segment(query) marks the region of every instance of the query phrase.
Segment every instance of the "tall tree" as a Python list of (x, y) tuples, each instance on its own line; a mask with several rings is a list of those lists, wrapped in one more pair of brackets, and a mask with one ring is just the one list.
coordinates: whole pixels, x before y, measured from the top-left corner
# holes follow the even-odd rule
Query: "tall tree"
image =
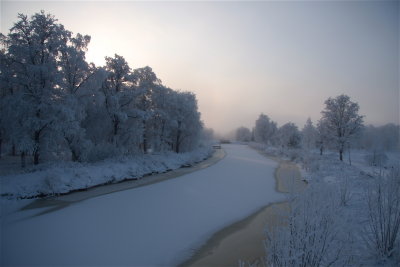
[(155, 125), (155, 120), (157, 116), (156, 105), (154, 96), (157, 90), (163, 89), (161, 85), (161, 80), (157, 78), (156, 74), (152, 70), (150, 67), (147, 66), (143, 68), (135, 69), (132, 76), (138, 92), (137, 102), (136, 105), (140, 111), (142, 122), (142, 129), (143, 133), (142, 140), (142, 149), (145, 154), (149, 148), (149, 143), (152, 143), (151, 137), (155, 135), (154, 131)]
[(262, 114), (261, 113), (259, 117), (256, 121), (256, 124), (254, 130), (254, 134), (255, 140), (256, 142), (268, 144), (271, 143), (274, 136), (277, 130), (277, 124), (273, 121), (266, 115)]
[(15, 96), (18, 100), (21, 109), (24, 128), (27, 135), (26, 137), (32, 144), (32, 151), (34, 158), (34, 164), (38, 164), (40, 156), (55, 140), (55, 133), (52, 129), (56, 128), (61, 121), (56, 117), (63, 112), (62, 104), (61, 75), (57, 64), (60, 57), (60, 52), (63, 48), (64, 44), (62, 40), (69, 37), (70, 33), (64, 29), (63, 25), (58, 24), (56, 19), (51, 15), (42, 11), (33, 15), (30, 19), (26, 16), (22, 14), (18, 15), (18, 20), (10, 30), (6, 40), (7, 46), (7, 54), (11, 61), (11, 70), (13, 74), (14, 84), (14, 88), (18, 91)]
[(85, 136), (85, 131), (81, 124), (86, 117), (85, 106), (85, 98), (91, 95), (85, 90), (89, 83), (89, 79), (93, 77), (96, 69), (94, 64), (88, 64), (85, 59), (85, 54), (90, 41), (90, 36), (86, 35), (82, 35), (78, 33), (74, 38), (70, 33), (64, 40), (64, 45), (62, 46), (61, 55), (58, 61), (58, 64), (61, 69), (62, 79), (62, 86), (65, 96), (65, 100), (66, 105), (69, 109), (68, 116), (64, 116), (65, 123), (61, 130), (66, 144), (71, 154), (72, 161), (82, 161), (85, 147), (89, 142)]
[(320, 151), (320, 155), (323, 155), (324, 150), (328, 145), (330, 141), (330, 136), (327, 128), (325, 120), (322, 119), (318, 121), (316, 129), (317, 133), (316, 138), (316, 144), (318, 147)]
[(131, 92), (127, 89), (132, 85), (131, 78), (130, 67), (123, 57), (116, 54), (113, 58), (109, 57), (106, 57), (106, 64), (105, 69), (107, 73), (107, 76), (102, 86), (102, 90), (105, 100), (105, 107), (108, 115), (111, 121), (112, 127), (110, 135), (111, 142), (118, 146), (118, 140), (123, 123), (127, 120), (126, 108), (128, 107), (131, 98), (128, 96)]
[(61, 54), (58, 61), (59, 66), (62, 68), (62, 76), (64, 84), (63, 88), (71, 95), (78, 93), (78, 90), (82, 88), (88, 81), (90, 77), (94, 74), (95, 68), (94, 64), (88, 64), (85, 59), (85, 55), (89, 45), (91, 37), (87, 35), (82, 35), (78, 33), (75, 37), (70, 34), (63, 39), (64, 44), (60, 52)]
[(0, 99), (0, 155), (0, 159), (2, 155), (2, 146), (6, 138), (7, 132), (9, 132), (9, 124), (8, 117), (6, 113), (7, 107), (9, 106), (9, 102), (6, 98), (12, 93), (11, 78), (12, 76), (9, 70), (9, 62), (8, 58), (5, 53), (5, 49), (1, 47), (3, 47), (3, 41), (5, 37), (0, 33), (0, 46), (1, 44), (0, 53)]
[(315, 144), (317, 136), (317, 131), (313, 124), (311, 120), (311, 118), (308, 118), (306, 123), (303, 128), (301, 132), (302, 136), (302, 140), (303, 148), (307, 149), (308, 150), (314, 148), (315, 148)]
[(201, 135), (202, 125), (195, 95), (191, 93), (175, 91), (164, 86), (149, 66), (132, 71), (123, 56), (106, 57), (106, 66), (99, 68), (86, 62), (85, 56), (91, 36), (78, 34), (74, 35), (68, 31), (51, 15), (42, 11), (29, 17), (19, 13), (17, 21), (6, 36), (0, 33), (0, 157), (3, 143), (11, 144), (21, 155), (21, 163), (25, 163), (25, 155), (33, 155), (35, 165), (42, 160), (44, 155), (64, 158), (69, 153), (73, 161), (104, 159), (122, 153), (134, 153), (152, 148), (159, 150), (172, 150), (179, 152), (191, 150), (197, 146)]
[(248, 142), (251, 141), (252, 135), (251, 130), (245, 127), (239, 127), (236, 131), (236, 140), (244, 142)]
[(174, 137), (173, 142), (176, 154), (183, 151), (187, 151), (191, 150), (196, 146), (198, 141), (199, 141), (200, 133), (203, 127), (198, 110), (196, 97), (193, 93), (189, 92), (176, 92), (174, 97), (175, 101), (173, 103), (171, 117), (173, 121), (173, 126), (172, 133)]
[(289, 122), (280, 127), (277, 132), (276, 137), (277, 141), (282, 147), (293, 148), (297, 148), (300, 146), (301, 140), (301, 135), (297, 127), (294, 123)]
[(359, 107), (358, 103), (352, 102), (349, 96), (345, 95), (340, 95), (335, 98), (328, 98), (325, 102), (325, 108), (322, 112), (322, 118), (326, 124), (327, 129), (329, 134), (333, 139), (335, 143), (339, 153), (339, 159), (343, 162), (343, 153), (346, 146), (350, 141), (350, 139), (358, 133), (362, 129), (363, 125), (363, 116), (358, 115)]

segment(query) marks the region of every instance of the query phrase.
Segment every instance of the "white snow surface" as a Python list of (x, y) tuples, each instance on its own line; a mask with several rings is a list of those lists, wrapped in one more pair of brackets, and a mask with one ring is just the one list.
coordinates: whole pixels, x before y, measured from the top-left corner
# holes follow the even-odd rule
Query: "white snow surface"
[(176, 265), (185, 260), (215, 232), (232, 223), (246, 217), (269, 203), (282, 200), (285, 196), (275, 191), (274, 170), (278, 164), (244, 145), (223, 145), (228, 155), (216, 164), (204, 169), (177, 178), (154, 184), (110, 194), (83, 201), (59, 210), (38, 216), (33, 216), (44, 209), (22, 211), (2, 217), (1, 238), (1, 265), (90, 265), (165, 266)]
[(162, 173), (172, 169), (177, 169), (185, 165), (201, 161), (210, 156), (212, 151), (211, 146), (197, 149), (191, 152), (176, 154), (178, 153), (168, 152), (160, 154), (151, 154), (110, 159), (95, 163), (83, 163), (65, 162), (57, 163), (52, 166), (46, 166), (30, 172), (0, 176), (0, 189), (1, 195), (9, 199), (18, 198), (29, 198), (46, 195), (55, 195), (91, 187), (102, 184), (119, 182), (126, 179), (139, 178), (152, 173)]

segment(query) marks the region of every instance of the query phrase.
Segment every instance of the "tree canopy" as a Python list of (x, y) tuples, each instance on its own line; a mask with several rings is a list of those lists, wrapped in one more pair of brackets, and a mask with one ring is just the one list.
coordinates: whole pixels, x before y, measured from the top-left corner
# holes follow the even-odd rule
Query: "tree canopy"
[(86, 61), (85, 56), (91, 38), (87, 35), (74, 34), (63, 27), (54, 16), (41, 11), (30, 17), (23, 14), (18, 14), (18, 19), (7, 35), (1, 35), (1, 56), (0, 81), (1, 87), (0, 112), (0, 148), (7, 147), (20, 155), (23, 163), (26, 155), (32, 155), (35, 164), (47, 159), (69, 157), (74, 161), (98, 160), (110, 156), (143, 153), (150, 151), (169, 151), (182, 152), (194, 149), (198, 144), (203, 126), (198, 110), (196, 96), (188, 92), (176, 91), (165, 86), (149, 66), (133, 70), (123, 56), (116, 54), (112, 57), (105, 57), (106, 65), (100, 67)]

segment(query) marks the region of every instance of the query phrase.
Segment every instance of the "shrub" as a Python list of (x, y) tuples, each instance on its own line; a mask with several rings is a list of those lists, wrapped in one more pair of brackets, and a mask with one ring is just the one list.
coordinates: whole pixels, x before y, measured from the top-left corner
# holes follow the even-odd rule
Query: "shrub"
[(292, 199), (290, 203), (292, 208), (286, 221), (283, 221), (280, 226), (267, 229), (266, 252), (266, 262), (267, 266), (328, 266), (332, 264), (347, 264), (347, 259), (344, 253), (348, 245), (350, 245), (349, 239), (350, 235), (344, 233), (345, 227), (340, 215), (341, 212), (339, 202), (334, 191), (321, 183), (309, 185), (309, 188), (299, 196)]
[(383, 152), (373, 151), (372, 154), (369, 154), (365, 156), (365, 159), (368, 165), (373, 166), (382, 167), (387, 163), (388, 159), (387, 155)]
[(368, 207), (368, 222), (365, 231), (365, 239), (369, 248), (374, 252), (378, 253), (380, 257), (385, 258), (391, 257), (396, 248), (396, 240), (398, 240), (400, 224), (400, 180), (399, 169), (392, 169), (387, 175), (378, 177), (369, 187), (366, 193), (366, 200)]

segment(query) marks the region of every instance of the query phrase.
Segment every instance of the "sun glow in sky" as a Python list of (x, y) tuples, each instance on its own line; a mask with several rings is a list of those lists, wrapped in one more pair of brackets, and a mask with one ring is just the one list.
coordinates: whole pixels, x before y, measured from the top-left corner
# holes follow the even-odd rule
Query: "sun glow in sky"
[(348, 2), (336, 1), (196, 2), (107, 2), (97, 1), (83, 2), (57, 1), (37, 2), (1, 1), (1, 32), (5, 34), (16, 20), (17, 13), (32, 14), (42, 9), (54, 15), (69, 30), (92, 36), (86, 59), (98, 65), (104, 64), (104, 56), (112, 56), (116, 53), (125, 57), (132, 69), (150, 65), (166, 86), (196, 93), (205, 126), (224, 133), (241, 126), (252, 127), (260, 112), (267, 114), (280, 125), (292, 121), (301, 128), (309, 116), (315, 123), (319, 118), (325, 99), (344, 93), (360, 104), (360, 113), (366, 116), (365, 122), (379, 125), (390, 122), (399, 124), (399, 3), (395, 1), (354, 1)]

